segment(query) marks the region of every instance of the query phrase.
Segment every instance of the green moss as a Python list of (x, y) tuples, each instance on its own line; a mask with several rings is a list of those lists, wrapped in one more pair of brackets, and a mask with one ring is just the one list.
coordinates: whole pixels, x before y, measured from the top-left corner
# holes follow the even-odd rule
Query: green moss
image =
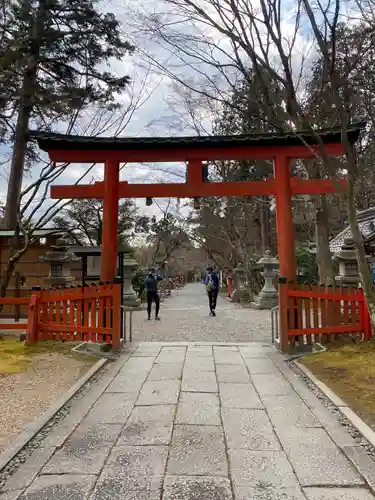
[(82, 361), (87, 364), (93, 364), (97, 361), (94, 357), (82, 355), (73, 351), (74, 344), (70, 343), (55, 342), (51, 341), (47, 342), (41, 342), (32, 346), (27, 346), (25, 343), (13, 338), (6, 338), (0, 342), (0, 374), (11, 374), (24, 372), (32, 360), (33, 356), (40, 354), (53, 352), (54, 353), (61, 353)]
[(328, 386), (335, 392), (355, 411), (371, 426), (375, 428), (375, 391), (374, 387), (375, 379), (375, 342), (365, 342), (356, 344), (334, 345), (325, 352), (305, 356), (301, 362), (312, 371), (314, 375)]

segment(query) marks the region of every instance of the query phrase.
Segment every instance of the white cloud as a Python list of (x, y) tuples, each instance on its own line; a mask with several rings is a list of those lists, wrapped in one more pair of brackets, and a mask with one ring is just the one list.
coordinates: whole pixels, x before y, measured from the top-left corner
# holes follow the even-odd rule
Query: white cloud
[[(198, 59), (198, 54), (209, 57), (214, 56), (219, 63), (225, 64), (233, 54), (229, 38), (218, 32), (215, 28), (199, 23), (195, 20), (188, 22), (165, 0), (154, 0), (147, 2), (136, 0), (102, 0), (101, 5), (102, 10), (114, 13), (122, 23), (124, 32), (134, 43), (136, 50), (134, 54), (126, 57), (121, 61), (111, 61), (111, 69), (118, 75), (130, 74), (133, 83), (121, 98), (124, 104), (136, 101), (141, 104), (132, 114), (128, 124), (120, 135), (125, 136), (166, 136), (196, 133), (184, 116), (183, 106), (171, 108), (171, 102), (175, 96), (172, 89), (173, 80), (159, 68), (164, 67), (185, 82), (192, 81), (194, 85), (198, 80), (201, 85), (211, 89), (215, 86), (225, 94), (227, 90), (227, 82), (214, 67)], [(184, 167), (178, 164), (132, 164), (122, 168), (121, 179), (131, 182), (182, 182)], [(300, 26), (292, 55), (292, 67), (295, 75), (299, 75), (302, 56), (312, 49), (311, 33), (305, 20)], [(285, 44), (293, 38), (294, 32), (295, 13), (292, 0), (282, 0), (283, 12), (282, 28)], [(167, 32), (173, 36), (177, 44), (167, 44), (152, 32), (143, 17), (156, 19), (156, 15), (164, 23), (169, 23)], [(210, 133), (214, 109), (210, 109), (203, 101), (197, 102), (196, 119), (202, 124), (202, 129)], [(85, 171), (86, 165), (75, 164), (69, 166), (55, 184), (74, 184)], [(73, 132), (81, 133), (90, 129), (95, 110), (89, 109)], [(96, 165), (87, 177), (86, 181), (103, 179), (103, 165)], [(3, 167), (3, 175), (0, 179), (0, 199), (5, 199), (6, 185), (6, 167)], [(208, 0), (199, 0), (206, 12), (213, 13), (217, 22), (221, 22)], [(185, 46), (190, 48), (190, 55), (184, 55), (178, 48), (178, 44), (183, 42), (183, 37), (190, 37)], [(42, 166), (36, 166), (31, 174), (31, 178), (25, 178), (24, 185), (38, 178)], [(236, 78), (236, 71), (231, 67), (227, 67), (225, 71), (227, 77), (232, 81)], [(137, 201), (143, 212), (158, 211), (154, 206), (148, 208), (144, 206), (144, 200)], [(257, 0), (243, 0), (244, 5), (248, 4), (251, 8), (257, 9)], [(197, 38), (203, 34), (211, 45), (202, 45)], [(271, 48), (271, 54), (274, 58), (275, 68), (279, 64), (275, 48)], [(117, 128), (113, 126), (104, 131), (104, 135), (113, 135)], [(0, 148), (0, 159), (9, 152), (9, 148)], [(240, 54), (243, 63), (248, 65), (248, 59), (243, 50)], [(61, 122), (58, 127), (58, 131), (65, 132), (67, 126)], [(152, 56), (154, 64), (150, 65), (145, 54)]]

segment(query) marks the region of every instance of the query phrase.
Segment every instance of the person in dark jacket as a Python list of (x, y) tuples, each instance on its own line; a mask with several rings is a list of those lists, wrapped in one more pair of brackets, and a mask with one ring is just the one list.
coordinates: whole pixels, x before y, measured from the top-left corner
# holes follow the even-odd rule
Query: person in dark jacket
[(216, 316), (216, 309), (217, 299), (219, 291), (219, 287), (220, 283), (219, 277), (215, 271), (214, 272), (213, 266), (208, 266), (206, 276), (204, 280), (204, 285), (205, 283), (209, 301), (210, 316)]
[(147, 306), (148, 320), (151, 320), (151, 315), (152, 303), (155, 302), (155, 320), (160, 320), (159, 316), (160, 304), (160, 298), (158, 292), (158, 282), (162, 280), (162, 277), (156, 274), (154, 269), (150, 269), (147, 277), (144, 284), (146, 290), (147, 298)]

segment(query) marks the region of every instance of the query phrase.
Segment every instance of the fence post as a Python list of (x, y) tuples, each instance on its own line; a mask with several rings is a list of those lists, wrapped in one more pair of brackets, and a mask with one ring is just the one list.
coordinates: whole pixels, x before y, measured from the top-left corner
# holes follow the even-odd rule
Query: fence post
[(113, 279), (112, 293), (113, 291), (112, 300), (112, 349), (116, 351), (116, 350), (120, 350), (121, 346), (120, 336), (121, 328), (121, 279), (117, 278)]
[[(20, 293), (20, 272), (16, 271), (18, 272), (15, 272), (15, 278), (14, 293), (14, 297), (16, 298), (20, 298), (21, 294)], [(15, 322), (19, 322), (20, 318), (20, 312), (21, 308), (19, 304), (16, 304), (15, 307), (14, 320)]]
[(35, 344), (38, 340), (39, 319), (40, 305), (40, 297), (41, 291), (40, 287), (33, 287), (29, 307), (28, 319), (26, 337), (26, 344), (29, 345)]
[(362, 288), (358, 288), (358, 294), (360, 298), (360, 315), (361, 325), (363, 329), (364, 335), (364, 340), (370, 340), (372, 336), (372, 324), (371, 319), (368, 308), (366, 298), (364, 292)]
[(370, 314), (368, 308), (366, 298), (364, 298), (365, 316), (365, 325), (366, 331), (365, 336), (366, 340), (370, 340), (372, 337), (372, 322)]
[(233, 280), (232, 276), (231, 276), (227, 278), (228, 295), (229, 299), (230, 298), (232, 297), (233, 289)]
[(288, 327), (288, 290), (287, 279), (284, 277), (279, 277), (279, 311), (280, 333), (279, 337), (280, 341), (280, 352), (286, 352), (289, 350)]

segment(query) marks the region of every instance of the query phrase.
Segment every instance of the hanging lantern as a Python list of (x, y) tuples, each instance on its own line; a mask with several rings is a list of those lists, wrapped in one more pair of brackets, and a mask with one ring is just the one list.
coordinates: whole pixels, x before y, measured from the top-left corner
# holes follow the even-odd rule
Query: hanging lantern
[(148, 207), (152, 205), (153, 203), (152, 197), (147, 197), (146, 200), (146, 206), (148, 206)]

